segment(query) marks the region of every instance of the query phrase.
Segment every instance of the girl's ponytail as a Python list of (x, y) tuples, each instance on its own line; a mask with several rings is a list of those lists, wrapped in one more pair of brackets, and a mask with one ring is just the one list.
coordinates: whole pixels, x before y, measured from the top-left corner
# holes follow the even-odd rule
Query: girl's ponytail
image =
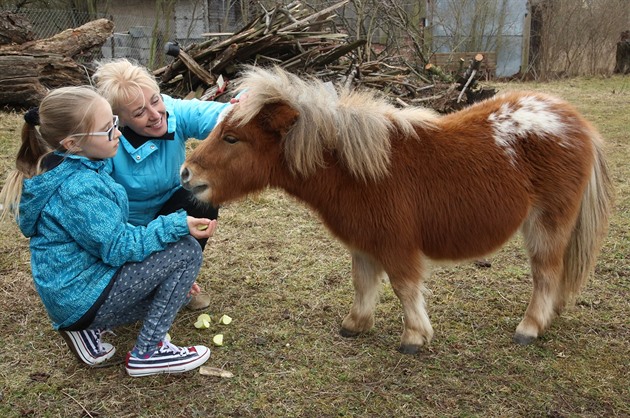
[(22, 128), (22, 143), (17, 155), (16, 162), (16, 169), (22, 173), (25, 177), (29, 178), (33, 176), (37, 173), (37, 168), (41, 158), (46, 154), (51, 151), (50, 146), (40, 139), (37, 127), (40, 123), (39, 116), (39, 108), (31, 108), (24, 116), (25, 123)]
[(0, 192), (0, 221), (5, 219), (9, 212), (16, 218), (18, 212), (22, 189), (22, 185), (24, 178), (30, 178), (37, 174), (38, 170), (38, 166), (43, 156), (52, 150), (46, 143), (40, 139), (37, 129), (37, 125), (39, 125), (39, 113), (38, 108), (32, 108), (24, 116), (25, 122), (22, 128), (21, 135), (22, 143), (19, 149), (16, 159), (16, 168), (9, 173), (6, 180), (3, 188)]

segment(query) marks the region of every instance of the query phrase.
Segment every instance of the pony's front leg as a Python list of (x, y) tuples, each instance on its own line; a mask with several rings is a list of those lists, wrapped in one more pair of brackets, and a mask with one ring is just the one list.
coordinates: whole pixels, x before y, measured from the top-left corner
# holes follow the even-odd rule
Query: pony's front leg
[(352, 251), (352, 276), (355, 292), (354, 301), (350, 311), (342, 322), (340, 334), (345, 337), (353, 337), (361, 333), (368, 331), (373, 327), (374, 321), (374, 312), (378, 297), (380, 286), (384, 277), (384, 271), (381, 265), (375, 260), (369, 256), (360, 252)]
[(421, 268), (420, 271), (410, 271), (404, 272), (397, 268), (398, 271), (389, 273), (390, 283), (395, 293), (398, 297), (402, 305), (404, 314), (404, 329), (399, 350), (403, 354), (416, 354), (423, 345), (430, 343), (434, 333), (426, 309), (422, 283), (423, 273)]

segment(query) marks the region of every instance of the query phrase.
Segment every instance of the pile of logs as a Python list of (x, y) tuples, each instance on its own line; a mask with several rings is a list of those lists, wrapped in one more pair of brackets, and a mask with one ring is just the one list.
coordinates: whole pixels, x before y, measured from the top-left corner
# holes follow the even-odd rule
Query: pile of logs
[(325, 9), (312, 13), (304, 9), (299, 1), (264, 12), (239, 31), (222, 39), (217, 33), (207, 41), (189, 46), (184, 49), (174, 43), (168, 43), (166, 53), (174, 57), (174, 61), (165, 67), (157, 69), (154, 74), (161, 82), (163, 91), (177, 97), (194, 97), (204, 100), (226, 101), (229, 81), (238, 77), (240, 65), (245, 64), (264, 66), (277, 65), (292, 72), (309, 75), (348, 88), (374, 88), (388, 95), (400, 106), (419, 105), (433, 108), (440, 112), (447, 113), (478, 100), (494, 95), (494, 90), (481, 88), (475, 79), (478, 62), (471, 62), (465, 79), (454, 79), (437, 71), (417, 70), (403, 60), (392, 58), (368, 62), (359, 62), (356, 50), (366, 44), (365, 40), (350, 41), (346, 33), (337, 31), (334, 23), (335, 11), (347, 4), (349, 0), (343, 0)]
[[(335, 21), (336, 12), (350, 1), (342, 0), (325, 9), (314, 12), (307, 9), (298, 1), (263, 12), (238, 32), (231, 34), (207, 34), (209, 40), (183, 48), (176, 43), (168, 43), (165, 53), (175, 58), (170, 64), (154, 71), (163, 91), (175, 97), (225, 101), (229, 99), (229, 83), (236, 79), (243, 64), (263, 66), (277, 65), (297, 74), (306, 74), (345, 88), (369, 88), (376, 89), (387, 95), (399, 106), (420, 105), (447, 113), (494, 94), (494, 90), (484, 89), (477, 83), (479, 62), (483, 57), (472, 60), (465, 73), (455, 77), (442, 73), (439, 68), (416, 66), (399, 57), (388, 57), (374, 61), (362, 61), (358, 50), (366, 44), (365, 40), (351, 40), (347, 34), (337, 28)], [(48, 39), (34, 40), (28, 24), (14, 15), (0, 15), (0, 106), (27, 107), (38, 105), (48, 89), (70, 85), (89, 84), (90, 68), (74, 60), (102, 45), (113, 33), (114, 23), (105, 19), (95, 20), (77, 28), (66, 30)]]

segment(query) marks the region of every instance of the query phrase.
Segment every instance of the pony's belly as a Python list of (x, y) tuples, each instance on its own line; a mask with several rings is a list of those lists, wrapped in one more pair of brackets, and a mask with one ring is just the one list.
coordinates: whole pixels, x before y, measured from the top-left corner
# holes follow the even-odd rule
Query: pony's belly
[(498, 250), (516, 233), (522, 222), (522, 219), (515, 219), (511, 222), (507, 223), (494, 223), (483, 225), (478, 223), (473, 227), (461, 228), (456, 231), (446, 231), (442, 234), (436, 234), (431, 237), (424, 237), (422, 244), (422, 252), (431, 259), (441, 261), (459, 261), (472, 259), (487, 255)]

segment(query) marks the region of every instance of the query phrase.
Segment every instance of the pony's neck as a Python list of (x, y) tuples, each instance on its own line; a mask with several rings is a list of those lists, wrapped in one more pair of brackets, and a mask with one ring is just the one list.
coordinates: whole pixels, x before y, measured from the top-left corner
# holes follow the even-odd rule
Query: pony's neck
[(359, 185), (360, 180), (353, 178), (350, 174), (343, 171), (332, 163), (307, 177), (301, 177), (287, 173), (281, 179), (277, 178), (269, 185), (274, 188), (279, 188), (305, 204), (318, 214), (322, 221), (337, 235), (343, 240), (343, 233), (341, 228), (351, 222), (352, 211), (342, 210), (348, 201), (356, 200), (361, 190), (365, 190), (365, 185)]

